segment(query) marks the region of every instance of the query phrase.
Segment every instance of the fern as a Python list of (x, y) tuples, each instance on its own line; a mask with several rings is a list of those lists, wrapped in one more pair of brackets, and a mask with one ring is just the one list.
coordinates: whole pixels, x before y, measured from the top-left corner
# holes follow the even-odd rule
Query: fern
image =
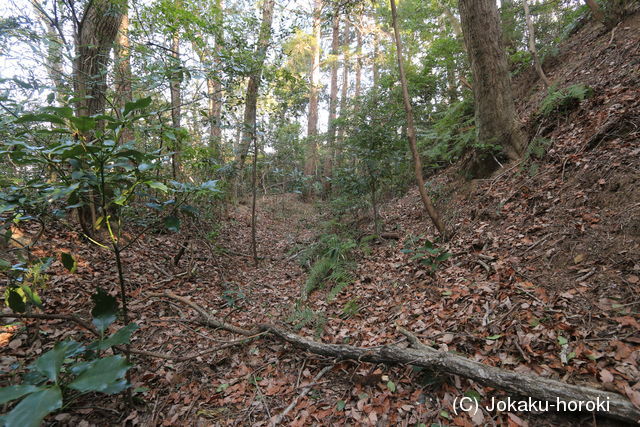
[(555, 114), (565, 114), (575, 108), (582, 101), (592, 96), (594, 92), (593, 89), (588, 86), (581, 84), (576, 84), (563, 89), (558, 89), (554, 86), (550, 87), (548, 94), (542, 101), (538, 111), (538, 115), (544, 117), (549, 117)]

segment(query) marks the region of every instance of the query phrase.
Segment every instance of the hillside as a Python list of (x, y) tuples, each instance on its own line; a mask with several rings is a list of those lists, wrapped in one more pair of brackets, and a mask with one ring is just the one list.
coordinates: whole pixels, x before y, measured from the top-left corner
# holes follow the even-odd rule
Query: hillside
[[(258, 199), (258, 267), (250, 256), (251, 208), (243, 203), (217, 212), (222, 221), (213, 225), (202, 217), (190, 219), (180, 236), (150, 230), (123, 255), (131, 288), (129, 311), (140, 328), (132, 337), (134, 409), (128, 412), (120, 399), (82, 397), (78, 404), (51, 417), (51, 425), (268, 425), (284, 412), (283, 424), (296, 425), (620, 425), (615, 421), (576, 414), (510, 412), (499, 413), (455, 414), (454, 400), (466, 394), (487, 402), (506, 393), (458, 376), (432, 372), (411, 365), (389, 366), (355, 360), (339, 360), (306, 352), (262, 332), (248, 338), (197, 322), (198, 309), (204, 308), (221, 321), (247, 329), (258, 323), (271, 323), (324, 343), (371, 347), (393, 344), (408, 348), (408, 339), (397, 331), (400, 326), (436, 349), (457, 353), (484, 364), (619, 393), (640, 406), (640, 14), (634, 14), (610, 31), (589, 23), (560, 46), (558, 54), (543, 65), (548, 76), (559, 89), (579, 84), (590, 86), (594, 94), (565, 112), (542, 117), (537, 113), (547, 93), (531, 70), (515, 77), (519, 116), (529, 137), (543, 152), (530, 150), (524, 161), (507, 164), (486, 180), (465, 180), (457, 164), (429, 178), (429, 189), (446, 221), (456, 232), (451, 240), (437, 246), (452, 256), (435, 264), (435, 270), (411, 257), (437, 233), (424, 214), (416, 189), (384, 203), (380, 213), (386, 238), (377, 237), (365, 214), (338, 223), (325, 202), (304, 203), (297, 194), (268, 195)], [(87, 314), (94, 285), (116, 294), (117, 273), (108, 254), (88, 245), (78, 234), (56, 227), (47, 230), (33, 251), (36, 257), (72, 252), (78, 261), (77, 272), (70, 276), (60, 261), (54, 261), (49, 283), (41, 293), (47, 312)], [(18, 365), (24, 366), (58, 339), (90, 337), (83, 328), (61, 329), (70, 319), (39, 319), (41, 334), (35, 337), (14, 325), (0, 333), (2, 381), (8, 383)], [(342, 290), (320, 285), (304, 304), (299, 299), (314, 262), (302, 260), (325, 234), (351, 235), (354, 247), (344, 248), (346, 276)]]

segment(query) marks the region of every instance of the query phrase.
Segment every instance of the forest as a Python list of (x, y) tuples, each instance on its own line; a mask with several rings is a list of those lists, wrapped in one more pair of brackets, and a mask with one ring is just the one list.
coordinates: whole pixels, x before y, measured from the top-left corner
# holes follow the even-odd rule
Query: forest
[(615, 426), (640, 424), (640, 2), (629, 0), (0, 0), (0, 415), (0, 426), (346, 425), (398, 426)]

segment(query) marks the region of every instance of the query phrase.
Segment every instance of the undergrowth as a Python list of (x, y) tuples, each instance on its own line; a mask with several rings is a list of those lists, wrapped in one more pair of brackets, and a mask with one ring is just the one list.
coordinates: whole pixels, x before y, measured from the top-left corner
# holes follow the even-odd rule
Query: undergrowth
[(550, 87), (547, 95), (543, 100), (538, 110), (538, 116), (543, 117), (549, 117), (553, 115), (564, 115), (578, 106), (580, 102), (592, 96), (594, 93), (593, 89), (588, 86), (581, 84), (575, 84), (563, 89), (559, 89), (555, 86)]
[(343, 289), (354, 281), (351, 272), (354, 266), (349, 257), (353, 249), (357, 247), (356, 242), (350, 238), (345, 238), (335, 234), (326, 234), (321, 236), (319, 240), (302, 253), (300, 257), (300, 262), (304, 265), (310, 265), (309, 273), (304, 285), (302, 292), (302, 298), (305, 299), (315, 290), (328, 284), (334, 285), (329, 294), (331, 300)]

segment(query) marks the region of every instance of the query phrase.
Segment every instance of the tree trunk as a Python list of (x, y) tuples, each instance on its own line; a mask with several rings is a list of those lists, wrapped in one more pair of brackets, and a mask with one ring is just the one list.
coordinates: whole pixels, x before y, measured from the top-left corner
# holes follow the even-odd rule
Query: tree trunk
[[(116, 65), (115, 68), (115, 80), (116, 104), (119, 109), (124, 109), (126, 103), (132, 101), (132, 81), (130, 57), (129, 24), (128, 13), (124, 13), (122, 18), (117, 36), (115, 48)], [(132, 129), (126, 127), (121, 134), (121, 140), (125, 142), (132, 140), (134, 137)]]
[(122, 17), (120, 6), (108, 0), (96, 0), (88, 3), (76, 35), (76, 55), (73, 72), (74, 80), (74, 89), (76, 100), (76, 116), (88, 116), (103, 113), (105, 104), (105, 95), (107, 87), (106, 78), (110, 52), (116, 37)]
[[(472, 69), (476, 130), (478, 143), (486, 148), (501, 146), (506, 157), (513, 160), (521, 158), (526, 144), (524, 136), (520, 129), (516, 115), (507, 60), (501, 40), (500, 22), (495, 0), (459, 0), (459, 6), (464, 38)], [(485, 152), (475, 151), (471, 172), (475, 176), (486, 176), (499, 166), (492, 155)]]
[(433, 223), (444, 240), (448, 238), (445, 226), (439, 214), (433, 205), (426, 190), (423, 176), (422, 165), (419, 153), (417, 149), (416, 132), (414, 123), (412, 107), (410, 101), (407, 82), (403, 62), (402, 45), (397, 20), (397, 13), (395, 0), (390, 0), (391, 4), (392, 18), (392, 22), (394, 30), (398, 65), (403, 95), (404, 106), (407, 118), (407, 136), (413, 160), (415, 175), (420, 195), (425, 208)]
[(318, 143), (317, 139), (318, 131), (318, 113), (320, 74), (320, 53), (321, 31), (321, 18), (322, 0), (314, 0), (313, 21), (313, 35), (312, 58), (310, 72), (310, 81), (307, 136), (307, 147), (304, 172), (307, 177), (311, 177), (315, 176), (318, 160)]
[[(343, 47), (342, 45), (343, 52), (342, 77), (340, 105), (340, 118), (343, 119), (348, 115), (347, 108), (349, 80), (349, 58), (350, 36), (350, 24), (348, 19), (344, 19), (343, 38)], [(345, 129), (345, 125), (341, 124), (337, 131), (338, 131), (336, 143), (337, 143), (337, 150), (336, 157), (339, 157), (339, 151), (341, 150), (341, 146), (344, 140)]]
[[(222, 87), (220, 79), (211, 79), (212, 86), (210, 90), (210, 104), (209, 108), (210, 120), (210, 138), (209, 143), (215, 154), (218, 160), (222, 160), (223, 155), (221, 119), (222, 121)], [(216, 14), (214, 20), (216, 24), (215, 51), (213, 61), (214, 71), (219, 72), (221, 68), (221, 56), (224, 43), (224, 38), (223, 34), (224, 24), (223, 4), (222, 0), (216, 0)]]
[(270, 40), (275, 0), (265, 0), (263, 4), (262, 19), (255, 55), (256, 60), (255, 67), (250, 77), (247, 85), (244, 114), (242, 128), (241, 139), (235, 162), (235, 167), (234, 188), (237, 188), (239, 176), (243, 168), (248, 152), (250, 145), (254, 138), (256, 122), (258, 93), (265, 59), (267, 50)]
[(355, 76), (355, 98), (358, 99), (361, 95), (361, 86), (362, 64), (362, 16), (358, 15), (357, 19), (358, 21), (356, 27), (356, 53)]
[[(177, 131), (181, 126), (181, 90), (182, 72), (180, 58), (180, 37), (176, 30), (172, 37), (172, 76), (170, 80), (171, 111), (172, 127)], [(172, 149), (172, 175), (174, 179), (178, 178), (181, 169), (180, 158), (181, 144), (179, 132), (176, 132), (175, 146)]]
[(327, 147), (327, 152), (324, 163), (324, 191), (325, 195), (329, 194), (331, 190), (331, 181), (333, 161), (335, 154), (336, 124), (335, 124), (337, 108), (338, 83), (339, 28), (340, 16), (336, 7), (332, 21), (332, 46), (331, 53), (332, 57), (330, 91), (329, 115)]
[(372, 70), (373, 86), (376, 90), (378, 86), (379, 76), (378, 55), (379, 57), (379, 35), (378, 31), (374, 31), (373, 47)]
[(253, 136), (254, 150), (252, 170), (252, 200), (251, 223), (251, 241), (252, 253), (255, 267), (258, 267), (257, 239), (256, 235), (257, 229), (256, 221), (257, 221), (256, 207), (257, 199), (257, 172), (258, 144), (257, 134), (254, 131)]
[(546, 88), (550, 87), (550, 82), (543, 70), (539, 59), (537, 50), (535, 42), (535, 32), (533, 22), (531, 18), (528, 2), (528, 0), (523, 0), (523, 4), (525, 13), (525, 17), (528, 30), (528, 39), (529, 49), (532, 55), (534, 62), (534, 66), (537, 73)]

